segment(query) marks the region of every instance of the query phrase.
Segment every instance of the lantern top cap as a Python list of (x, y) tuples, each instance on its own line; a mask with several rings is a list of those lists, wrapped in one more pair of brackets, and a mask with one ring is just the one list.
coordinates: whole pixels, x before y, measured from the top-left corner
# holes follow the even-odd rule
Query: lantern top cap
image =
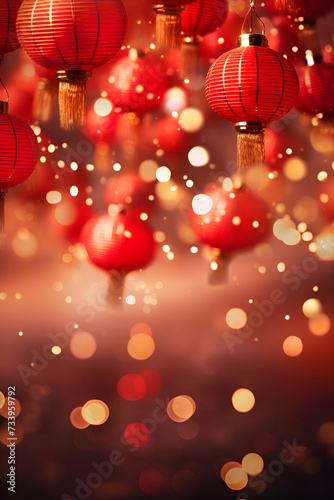
[(8, 114), (9, 109), (9, 105), (8, 101), (0, 101), (0, 113)]
[(237, 46), (240, 47), (255, 46), (264, 47), (268, 47), (268, 41), (265, 35), (263, 34), (252, 33), (248, 33), (246, 34), (242, 34), (238, 37), (237, 42)]

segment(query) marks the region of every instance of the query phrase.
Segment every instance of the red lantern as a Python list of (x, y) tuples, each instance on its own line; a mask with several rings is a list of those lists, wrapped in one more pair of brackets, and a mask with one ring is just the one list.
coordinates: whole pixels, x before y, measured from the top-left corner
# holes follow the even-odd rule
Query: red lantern
[(119, 213), (115, 215), (104, 215), (93, 218), (88, 221), (83, 228), (81, 234), (81, 240), (85, 246), (90, 260), (97, 266), (110, 274), (110, 285), (109, 290), (112, 301), (117, 303), (121, 300), (125, 276), (128, 272), (142, 268), (148, 265), (154, 256), (155, 244), (152, 231), (144, 222), (136, 220), (124, 214)]
[(115, 107), (120, 107), (124, 111), (129, 112), (134, 112), (141, 115), (154, 109), (159, 106), (161, 97), (164, 93), (167, 87), (166, 80), (166, 75), (160, 66), (146, 56), (134, 50), (130, 50), (129, 55), (121, 59), (113, 66), (108, 79), (109, 84), (108, 89), (108, 95)]
[(318, 62), (311, 66), (307, 66), (301, 67), (298, 71), (300, 85), (300, 89), (298, 99), (295, 105), (298, 110), (306, 114), (314, 115), (318, 113), (327, 114), (333, 113), (334, 109), (334, 65), (326, 63)]
[(211, 263), (211, 268), (214, 272), (210, 275), (210, 284), (220, 283), (225, 274), (226, 266), (232, 252), (253, 246), (261, 242), (266, 236), (269, 229), (268, 208), (263, 201), (244, 189), (226, 191), (220, 186), (213, 185), (207, 188), (200, 198), (204, 196), (205, 200), (197, 198), (198, 202), (193, 199), (193, 208), (189, 214), (189, 223), (199, 241), (212, 247), (214, 267)]
[(160, 149), (162, 149), (165, 153), (174, 154), (178, 154), (185, 151), (189, 146), (189, 135), (187, 134), (181, 129), (177, 119), (171, 116), (167, 116), (158, 120), (152, 128), (151, 139), (154, 144)]
[(21, 0), (0, 0), (0, 61), (2, 60), (3, 54), (16, 50), (20, 45), (16, 33), (16, 19), (17, 13), (21, 3)]
[(185, 10), (185, 5), (193, 2), (196, 0), (147, 0), (152, 6), (157, 15), (156, 18), (156, 39), (158, 48), (162, 50), (170, 50), (178, 48), (180, 44), (181, 18), (181, 12)]
[(139, 175), (132, 173), (125, 173), (127, 174), (115, 175), (109, 179), (106, 185), (104, 195), (104, 199), (107, 206), (112, 204), (117, 205), (122, 209), (126, 210), (126, 213), (138, 217), (144, 212), (144, 213), (148, 214), (152, 212), (155, 203), (154, 190), (155, 183), (142, 180)]
[(8, 103), (4, 102), (0, 102), (0, 228), (3, 232), (4, 224), (4, 199), (7, 189), (23, 182), (30, 176), (36, 166), (38, 155), (38, 146), (36, 137), (31, 128), (24, 122), (18, 118), (8, 114)]
[(24, 0), (19, 10), (17, 18), (17, 29), (19, 40), (29, 56), (37, 63), (46, 68), (56, 70), (56, 76), (60, 83), (59, 88), (59, 105), (61, 126), (68, 130), (77, 125), (83, 125), (85, 117), (85, 94), (86, 82), (91, 75), (92, 70), (108, 62), (116, 55), (124, 40), (126, 25), (126, 13), (121, 0), (74, 0), (70, 2), (63, 0), (46, 0), (40, 3), (33, 0)]
[(266, 0), (265, 4), (268, 11), (272, 16), (279, 15), (290, 15), (295, 18), (299, 18), (301, 17), (307, 20), (317, 19), (327, 14), (333, 7), (333, 0), (322, 0), (318, 1), (314, 0)]
[(264, 162), (264, 132), (266, 124), (282, 117), (290, 111), (298, 95), (298, 77), (291, 63), (278, 53), (267, 46), (267, 40), (264, 35), (254, 34), (243, 34), (238, 39), (238, 48), (232, 50), (221, 55), (211, 67), (208, 73), (206, 83), (206, 94), (209, 104), (215, 112), (224, 118), (234, 123), (238, 134), (238, 166), (241, 172), (255, 164)]
[(181, 48), (180, 75), (182, 78), (195, 76), (197, 74), (200, 45), (203, 36), (214, 31), (224, 23), (228, 12), (228, 8), (226, 0), (198, 0), (193, 3), (188, 5), (181, 16), (181, 35), (182, 39)]

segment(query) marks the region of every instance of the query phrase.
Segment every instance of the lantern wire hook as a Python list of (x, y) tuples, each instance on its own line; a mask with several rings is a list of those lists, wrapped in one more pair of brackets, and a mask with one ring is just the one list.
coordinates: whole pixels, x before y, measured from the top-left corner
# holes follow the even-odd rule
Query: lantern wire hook
[(255, 0), (250, 0), (250, 7), (244, 19), (241, 29), (241, 33), (243, 34), (245, 22), (250, 14), (250, 21), (251, 27), (250, 25), (249, 33), (253, 33), (253, 22), (254, 14), (258, 20), (259, 20), (263, 27), (262, 31), (262, 35), (265, 35), (265, 25), (262, 20), (257, 13), (254, 6)]
[(1, 78), (0, 77), (0, 82), (4, 89), (7, 95), (7, 104), (9, 101), (9, 93)]

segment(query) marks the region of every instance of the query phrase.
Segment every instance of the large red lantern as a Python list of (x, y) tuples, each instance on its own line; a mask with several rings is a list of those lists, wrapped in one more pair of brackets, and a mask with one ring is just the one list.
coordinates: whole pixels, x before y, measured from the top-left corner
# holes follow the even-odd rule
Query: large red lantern
[(17, 13), (21, 3), (21, 0), (0, 0), (0, 62), (4, 54), (16, 50), (20, 45), (16, 33), (16, 19)]
[(17, 31), (19, 39), (26, 52), (35, 62), (44, 67), (56, 71), (56, 77), (59, 81), (59, 106), (61, 126), (68, 130), (78, 125), (83, 125), (85, 118), (85, 95), (86, 81), (90, 78), (92, 70), (108, 62), (116, 55), (124, 40), (126, 25), (126, 13), (121, 0), (73, 0), (69, 2), (65, 0), (46, 0), (39, 2), (32, 0), (24, 0), (19, 10), (17, 18)]
[(181, 13), (185, 10), (185, 5), (193, 2), (196, 0), (147, 0), (152, 6), (157, 15), (156, 18), (156, 39), (158, 48), (162, 50), (168, 50), (177, 49), (180, 44), (181, 18)]
[(159, 106), (161, 97), (167, 89), (166, 74), (158, 64), (147, 56), (133, 49), (129, 53), (129, 54), (121, 59), (112, 67), (108, 81), (108, 95), (115, 107), (119, 107), (126, 112), (133, 112), (140, 115), (150, 111)]
[(180, 75), (182, 78), (189, 77), (196, 75), (199, 56), (200, 44), (202, 37), (218, 29), (225, 21), (228, 11), (227, 0), (198, 0), (193, 3), (187, 5), (185, 10), (181, 15), (181, 37), (182, 41), (181, 46)]
[(131, 271), (140, 269), (148, 265), (154, 256), (155, 244), (152, 231), (144, 222), (132, 218), (122, 213), (114, 215), (104, 215), (92, 218), (84, 226), (81, 233), (81, 240), (85, 247), (90, 260), (98, 267), (108, 272), (110, 277), (110, 285), (109, 290), (112, 303), (117, 303), (121, 300), (124, 283), (125, 275)]
[(268, 213), (268, 208), (264, 202), (243, 188), (226, 191), (221, 186), (211, 185), (204, 192), (193, 199), (192, 208), (189, 213), (189, 224), (200, 242), (210, 246), (213, 251), (213, 260), (215, 265), (210, 267), (215, 271), (219, 271), (210, 283), (219, 283), (219, 275), (223, 274), (228, 260), (234, 252), (249, 248), (261, 242), (267, 236), (270, 225)]
[(296, 108), (300, 111), (312, 115), (320, 113), (325, 115), (334, 113), (334, 64), (319, 62), (314, 64), (311, 66), (304, 66), (298, 69), (298, 74), (300, 85), (299, 95), (296, 104)]
[(3, 231), (4, 225), (4, 198), (8, 189), (25, 181), (31, 174), (36, 166), (38, 155), (38, 146), (36, 137), (30, 126), (20, 119), (8, 114), (8, 102), (0, 102), (0, 230)]
[(299, 86), (297, 74), (291, 63), (278, 53), (268, 47), (267, 38), (262, 34), (241, 34), (237, 41), (239, 47), (221, 55), (209, 70), (206, 81), (206, 94), (209, 104), (215, 112), (224, 118), (234, 123), (238, 134), (238, 167), (241, 172), (255, 164), (264, 162), (264, 132), (266, 124), (282, 117), (290, 111), (294, 104), (298, 95)]

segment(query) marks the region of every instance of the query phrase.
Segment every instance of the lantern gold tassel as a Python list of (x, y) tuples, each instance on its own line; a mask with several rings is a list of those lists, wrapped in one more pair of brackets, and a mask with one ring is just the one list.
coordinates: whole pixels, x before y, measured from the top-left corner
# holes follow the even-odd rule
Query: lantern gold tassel
[(0, 234), (2, 234), (4, 233), (5, 223), (5, 196), (7, 192), (7, 189), (0, 189)]
[(41, 123), (44, 123), (49, 121), (52, 115), (53, 101), (52, 85), (50, 81), (45, 78), (41, 78), (37, 85), (37, 89), (34, 95), (32, 110), (33, 108), (33, 119)]
[(86, 81), (90, 78), (91, 73), (79, 70), (79, 71), (56, 71), (56, 77), (59, 82), (59, 106), (60, 124), (63, 129), (67, 130), (71, 130), (82, 127), (85, 123), (86, 105)]
[(288, 11), (292, 13), (298, 14), (298, 12), (301, 7), (301, 0), (275, 0), (275, 7), (278, 13), (285, 13)]
[(153, 8), (157, 15), (156, 18), (156, 36), (157, 48), (162, 51), (177, 50), (180, 46), (181, 18), (181, 13), (185, 8), (182, 6), (174, 6), (176, 5), (169, 6), (157, 5)]
[(181, 45), (181, 53), (179, 70), (179, 74), (182, 79), (187, 78), (191, 80), (193, 78), (198, 74), (199, 65), (200, 37), (183, 37)]
[(264, 132), (264, 126), (261, 124), (252, 124), (240, 122), (236, 124), (237, 136), (237, 156), (238, 174), (243, 175), (246, 171), (254, 166), (264, 163), (265, 157)]
[(123, 296), (126, 273), (121, 271), (113, 270), (109, 273), (109, 284), (107, 294), (107, 303), (115, 309), (119, 309), (122, 305)]

